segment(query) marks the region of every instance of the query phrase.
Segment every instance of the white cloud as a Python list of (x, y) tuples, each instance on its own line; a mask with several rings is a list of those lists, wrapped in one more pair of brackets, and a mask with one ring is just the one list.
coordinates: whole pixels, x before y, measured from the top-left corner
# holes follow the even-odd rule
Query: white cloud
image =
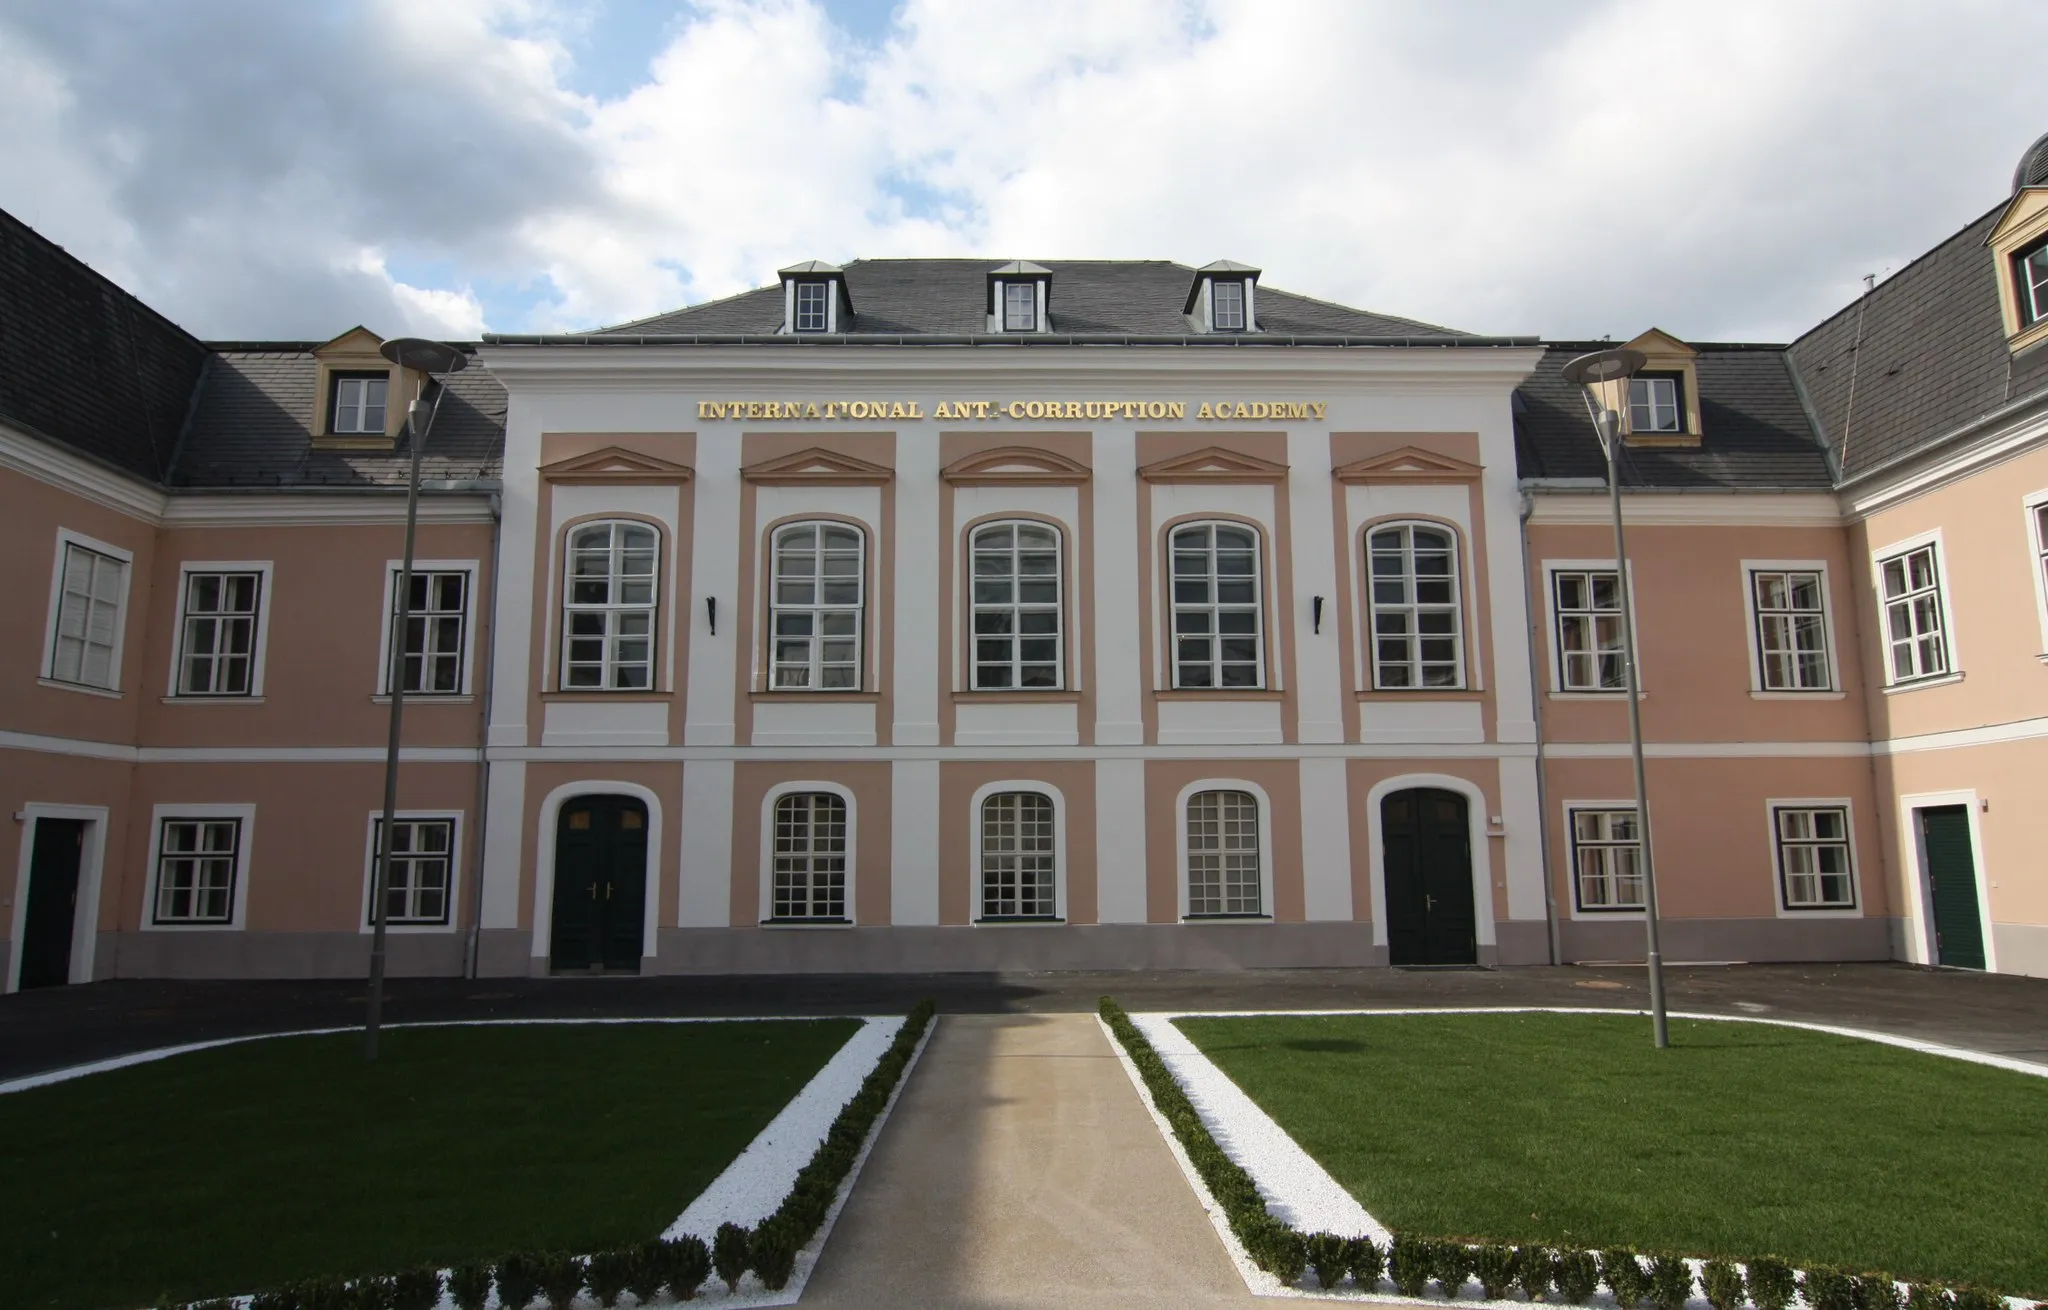
[(1876, 2), (1395, 5), (1333, 0), (1040, 0), (1027, 6), (909, 0), (879, 46), (852, 42), (813, 0), (702, 0), (628, 95), (598, 102), (566, 89), (580, 26), (603, 20), (572, 0), (481, 0), (428, 7), (378, 0), (374, 57), (330, 49), (333, 25), (294, 5), (214, 11), (107, 8), (101, 3), (0, 20), (0, 118), (23, 148), (0, 155), (0, 200), (199, 331), (320, 337), (357, 317), (450, 332), (560, 328), (619, 321), (761, 284), (792, 259), (892, 255), (1233, 258), (1261, 264), (1273, 286), (1475, 330), (1626, 336), (1653, 322), (1694, 338), (1784, 338), (1851, 298), (1862, 276), (1908, 260), (1997, 202), (2016, 156), (2048, 122), (2048, 89), (2006, 72), (1996, 54), (2048, 41), (2048, 9), (2025, 4)]

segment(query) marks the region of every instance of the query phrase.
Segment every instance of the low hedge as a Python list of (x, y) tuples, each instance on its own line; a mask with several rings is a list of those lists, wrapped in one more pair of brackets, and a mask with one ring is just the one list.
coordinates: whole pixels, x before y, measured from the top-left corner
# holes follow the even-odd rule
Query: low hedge
[[(675, 1301), (691, 1301), (714, 1272), (733, 1292), (749, 1270), (770, 1290), (782, 1290), (793, 1274), (796, 1257), (818, 1231), (936, 1012), (929, 999), (915, 1006), (883, 1056), (839, 1114), (777, 1210), (752, 1230), (734, 1223), (721, 1224), (710, 1245), (692, 1234), (579, 1257), (557, 1252), (510, 1252), (491, 1265), (467, 1264), (448, 1273), (420, 1269), (392, 1276), (309, 1280), (254, 1295), (247, 1310), (434, 1310), (445, 1287), (458, 1310), (484, 1310), (495, 1284), (498, 1310), (524, 1310), (542, 1296), (551, 1310), (564, 1310), (587, 1289), (602, 1306), (619, 1306), (628, 1293), (640, 1304), (653, 1303), (665, 1290)], [(154, 1310), (233, 1310), (230, 1298), (185, 1303), (165, 1298)]]
[(1250, 1175), (1218, 1145), (1169, 1068), (1122, 1008), (1106, 995), (1097, 1010), (1139, 1073), (1153, 1101), (1252, 1261), (1288, 1286), (1298, 1285), (1311, 1267), (1316, 1286), (1335, 1289), (1349, 1274), (1350, 1286), (1361, 1292), (1383, 1293), (1382, 1274), (1398, 1295), (1422, 1299), (1433, 1283), (1443, 1298), (1455, 1297), (1475, 1275), (1488, 1299), (1509, 1301), (1516, 1290), (1526, 1299), (1584, 1304), (1604, 1283), (1620, 1310), (1680, 1310), (1697, 1291), (1716, 1310), (1790, 1310), (1797, 1295), (1807, 1310), (2009, 1310), (2003, 1297), (1981, 1287), (1923, 1283), (1901, 1287), (1886, 1273), (1854, 1273), (1818, 1267), (1799, 1272), (1778, 1257), (1757, 1256), (1742, 1266), (1718, 1258), (1706, 1260), (1698, 1277), (1685, 1257), (1616, 1247), (1594, 1250), (1477, 1242), (1397, 1233), (1385, 1251), (1368, 1239), (1300, 1231), (1269, 1213)]

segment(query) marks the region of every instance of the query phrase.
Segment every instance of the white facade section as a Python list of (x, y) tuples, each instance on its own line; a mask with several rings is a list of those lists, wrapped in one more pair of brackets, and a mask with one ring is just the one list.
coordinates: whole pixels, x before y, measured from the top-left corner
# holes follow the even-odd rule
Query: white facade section
[[(1303, 743), (1335, 743), (1344, 740), (1342, 704), (1343, 690), (1338, 641), (1343, 640), (1337, 619), (1337, 542), (1330, 491), (1331, 448), (1327, 433), (1319, 428), (1296, 428), (1288, 433), (1288, 482), (1294, 596), (1290, 609), (1281, 611), (1281, 626), (1291, 627), (1294, 633), (1299, 721), (1296, 738)], [(1314, 598), (1323, 597), (1323, 620), (1320, 634), (1315, 631)]]
[(940, 814), (940, 766), (936, 760), (898, 760), (891, 769), (892, 824), (891, 829), (891, 922), (898, 925), (936, 925), (939, 921), (940, 860), (939, 842)]
[[(739, 593), (741, 483), (740, 476), (740, 439), (737, 432), (719, 431), (699, 433), (694, 481), (693, 521), (695, 538), (691, 553), (692, 613), (685, 617), (692, 635), (686, 680), (684, 744), (725, 747), (734, 743), (737, 632), (750, 600)], [(716, 629), (713, 633), (706, 600), (716, 602)]]
[(1028, 745), (1071, 746), (1079, 742), (1079, 706), (1070, 701), (1050, 701), (1042, 704), (1016, 701), (963, 703), (956, 707), (955, 741), (960, 746)]
[(1273, 699), (1232, 699), (1223, 693), (1215, 699), (1162, 700), (1158, 707), (1158, 736), (1160, 745), (1276, 744), (1283, 741), (1282, 703)]
[(1140, 662), (1140, 616), (1139, 551), (1147, 547), (1138, 539), (1137, 510), (1140, 485), (1137, 478), (1135, 434), (1127, 425), (1115, 425), (1097, 431), (1094, 441), (1094, 468), (1088, 492), (1093, 498), (1096, 631), (1096, 743), (1104, 745), (1128, 745), (1143, 742), (1143, 668)]
[(1351, 878), (1351, 844), (1346, 763), (1342, 758), (1312, 757), (1300, 760), (1301, 782), (1300, 801), (1306, 918), (1312, 921), (1347, 920), (1353, 918), (1353, 896)]
[[(899, 438), (896, 453), (896, 595), (906, 598), (933, 597), (938, 593), (942, 544), (939, 533), (939, 446), (936, 438), (919, 433), (907, 440)], [(937, 667), (941, 606), (914, 602), (897, 605), (895, 614), (893, 743), (908, 745), (936, 745), (939, 739), (938, 702), (945, 672)], [(873, 621), (873, 630), (880, 631), (880, 616)]]
[(1098, 760), (1095, 767), (1096, 776), (1098, 921), (1104, 923), (1143, 923), (1148, 920), (1146, 879), (1147, 859), (1145, 824), (1127, 820), (1146, 813), (1147, 794), (1144, 760), (1115, 758)]
[(668, 707), (664, 700), (635, 699), (615, 702), (589, 701), (556, 701), (545, 704), (542, 738), (542, 746), (666, 746), (668, 739)]
[(1482, 743), (1485, 739), (1482, 708), (1479, 702), (1470, 700), (1435, 700), (1422, 693), (1412, 700), (1386, 698), (1367, 701), (1360, 706), (1360, 741), (1367, 743)]
[(732, 862), (734, 766), (730, 759), (692, 760), (683, 769), (678, 920), (680, 927), (725, 927), (731, 922), (731, 866)]
[(793, 700), (762, 701), (754, 706), (753, 744), (757, 746), (872, 746), (877, 743), (877, 707), (873, 702), (830, 700), (809, 703)]

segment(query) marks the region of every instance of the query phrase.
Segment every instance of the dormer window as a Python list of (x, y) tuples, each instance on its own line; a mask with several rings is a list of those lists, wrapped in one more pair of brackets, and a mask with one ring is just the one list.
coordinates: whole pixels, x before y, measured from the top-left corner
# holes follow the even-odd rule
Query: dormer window
[(1023, 332), (1038, 333), (1048, 331), (1051, 269), (1028, 261), (1012, 261), (988, 272), (987, 331), (1000, 333)]
[(334, 379), (332, 416), (329, 431), (338, 435), (385, 435), (389, 380), (389, 375), (337, 374)]
[(1244, 283), (1236, 280), (1222, 280), (1213, 283), (1211, 294), (1212, 326), (1215, 331), (1242, 331), (1245, 326), (1244, 303)]
[(1632, 433), (1679, 433), (1683, 431), (1683, 408), (1681, 402), (1681, 380), (1678, 375), (1641, 374), (1631, 379), (1629, 386), (1629, 428)]
[(826, 332), (829, 326), (829, 288), (825, 282), (798, 282), (795, 288), (794, 332)]
[(2031, 326), (2048, 318), (2048, 241), (2042, 241), (2013, 256), (2014, 284), (2021, 326)]
[(1002, 330), (1007, 331), (1035, 331), (1037, 327), (1036, 297), (1036, 284), (1032, 282), (1011, 282), (1005, 284), (1004, 291)]

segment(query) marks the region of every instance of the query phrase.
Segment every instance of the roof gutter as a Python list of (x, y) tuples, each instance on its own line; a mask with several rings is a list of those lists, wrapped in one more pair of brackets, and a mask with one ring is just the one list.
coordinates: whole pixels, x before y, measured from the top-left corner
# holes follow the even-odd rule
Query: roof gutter
[(1371, 348), (1524, 348), (1542, 345), (1540, 338), (1420, 335), (1386, 336), (1244, 334), (1162, 335), (1116, 333), (912, 334), (819, 334), (708, 333), (702, 334), (484, 334), (484, 346), (769, 346), (789, 348), (840, 346), (921, 347), (1169, 346), (1234, 349), (1268, 347)]

